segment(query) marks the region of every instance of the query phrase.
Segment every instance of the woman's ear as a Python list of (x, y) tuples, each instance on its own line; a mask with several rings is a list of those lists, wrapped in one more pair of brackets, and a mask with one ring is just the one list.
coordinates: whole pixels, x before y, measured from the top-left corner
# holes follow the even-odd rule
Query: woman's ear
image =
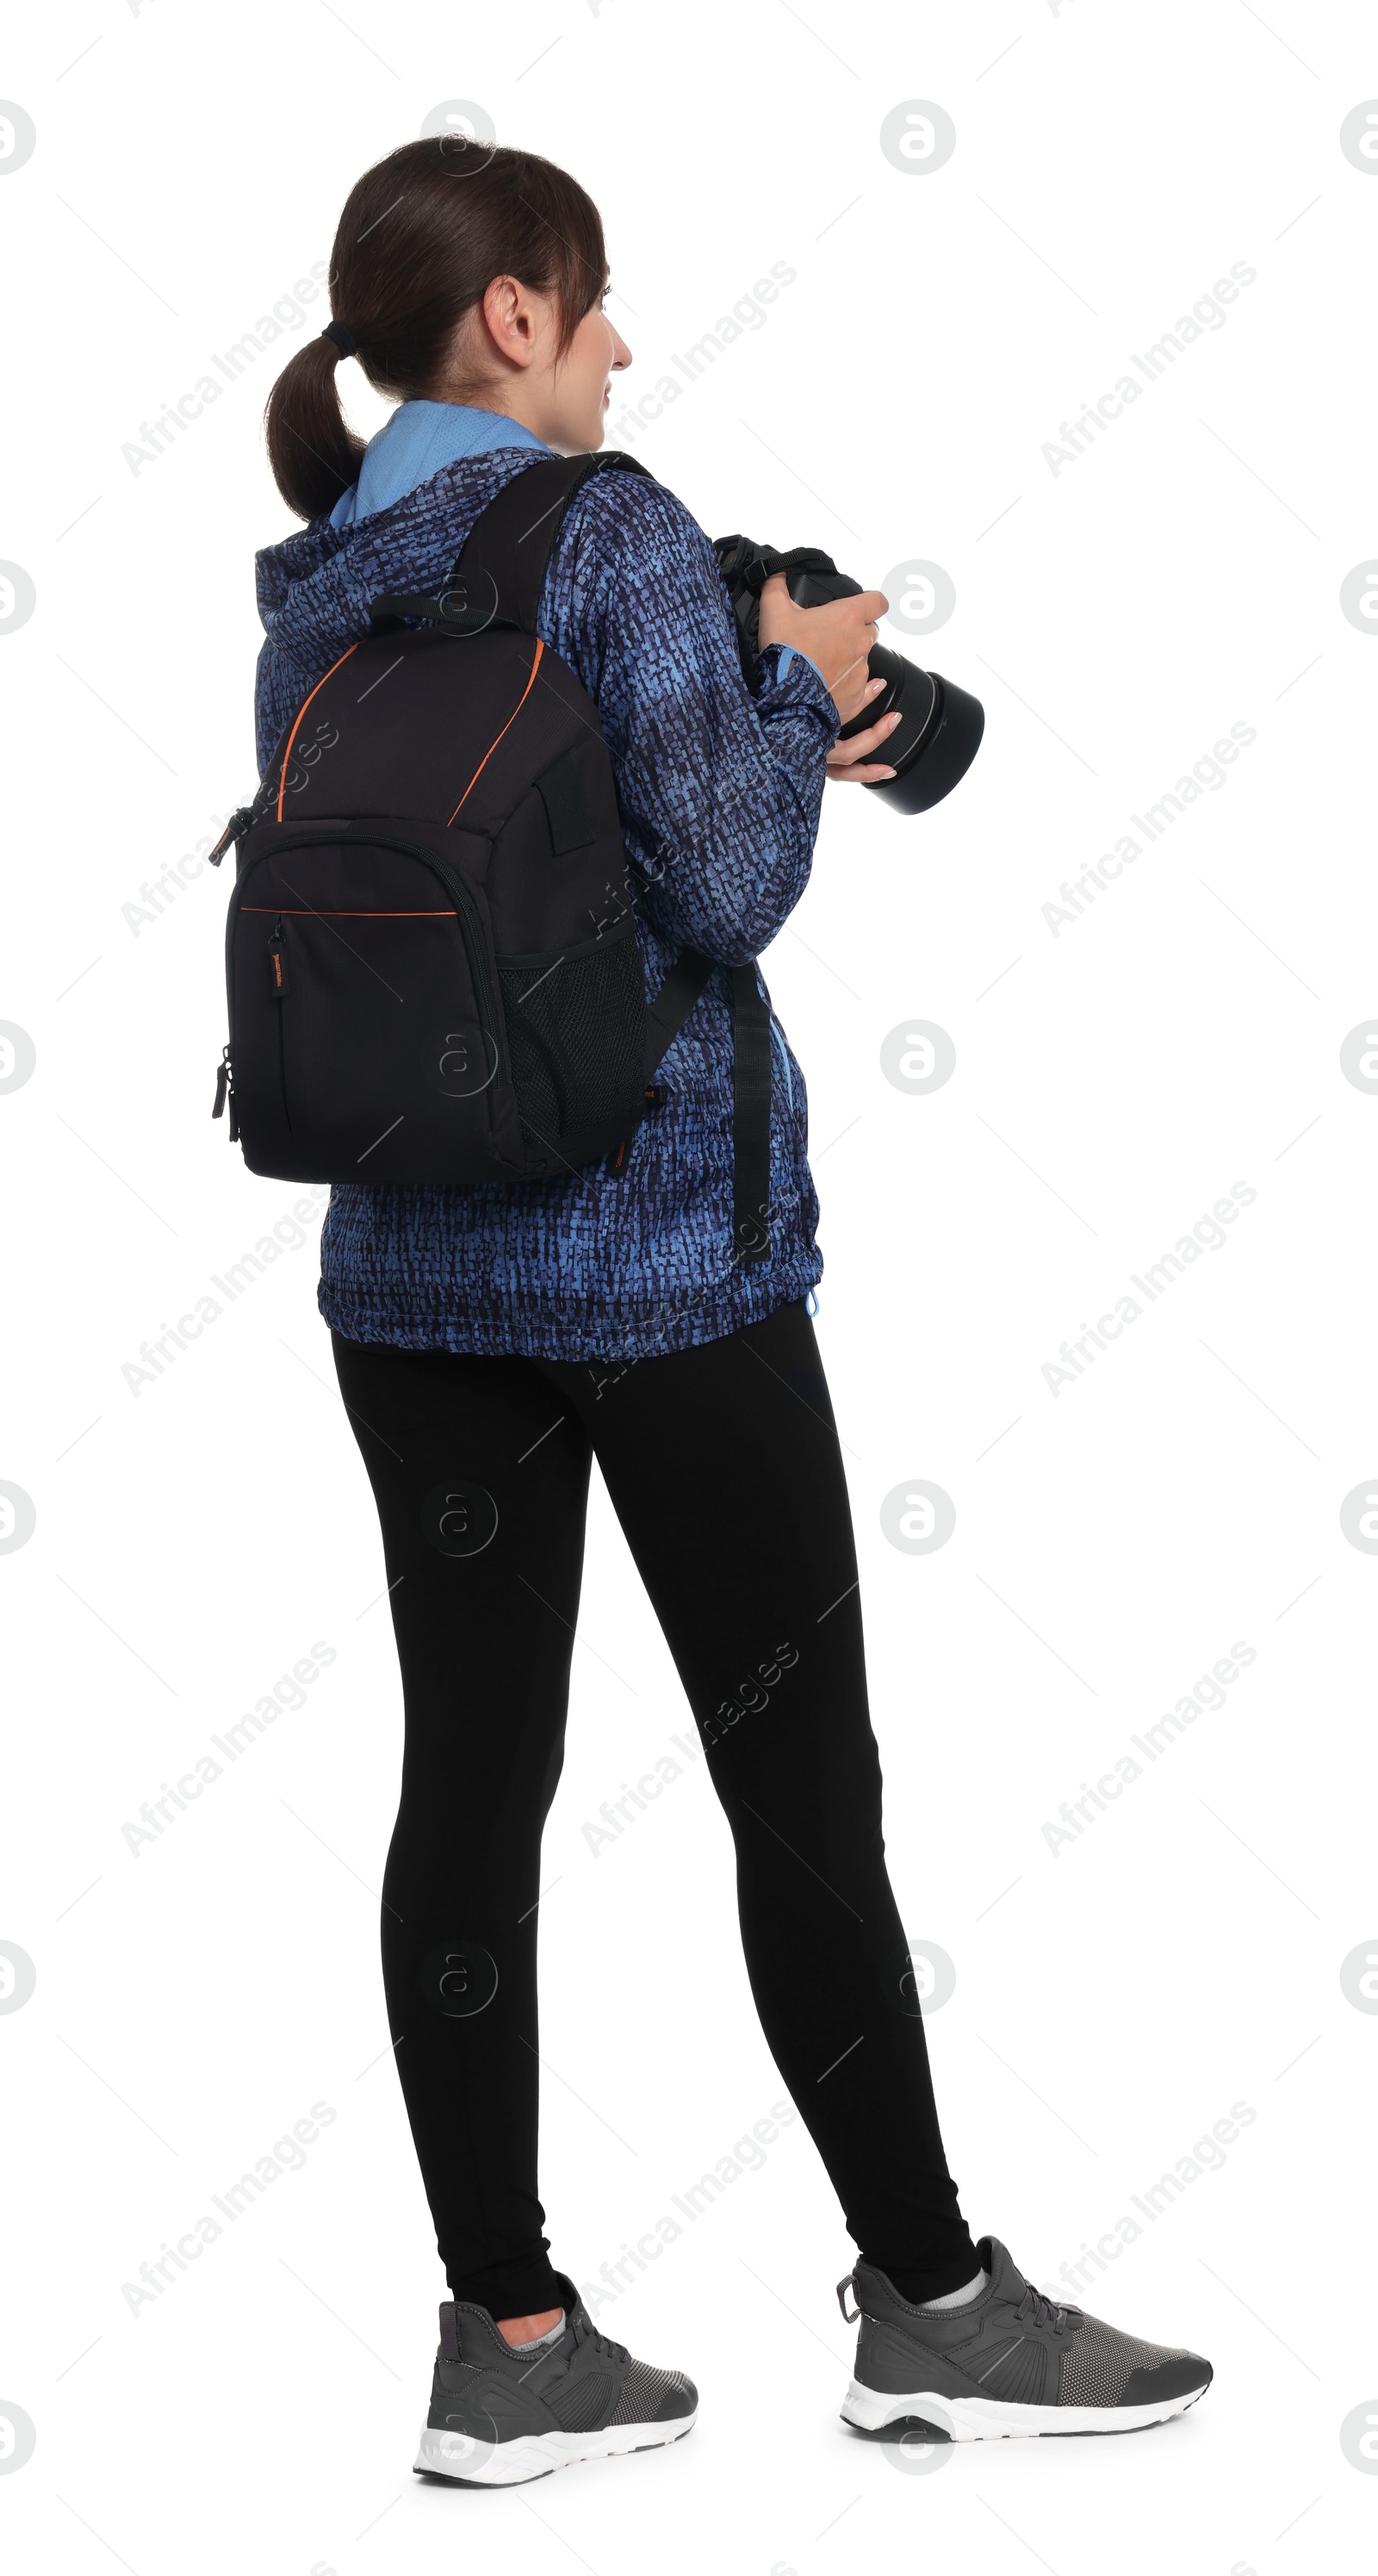
[(495, 352), (510, 365), (525, 369), (531, 365), (536, 355), (544, 319), (543, 300), (512, 276), (499, 276), (487, 285), (480, 309), (485, 330)]

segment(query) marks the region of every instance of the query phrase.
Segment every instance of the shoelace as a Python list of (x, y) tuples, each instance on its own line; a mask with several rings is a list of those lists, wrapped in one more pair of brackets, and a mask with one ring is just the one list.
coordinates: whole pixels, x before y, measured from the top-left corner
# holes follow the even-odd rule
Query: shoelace
[(1016, 2322), (1028, 2321), (1038, 2326), (1050, 2327), (1057, 2333), (1069, 2327), (1074, 2329), (1083, 2323), (1083, 2312), (1075, 2306), (1065, 2306), (1052, 2301), (1031, 2284), (1027, 2284), (1022, 2298), (1015, 2312)]
[(620, 2364), (630, 2364), (630, 2350), (598, 2331), (583, 2311), (576, 2311), (572, 2319), (577, 2345), (591, 2341), (599, 2354)]

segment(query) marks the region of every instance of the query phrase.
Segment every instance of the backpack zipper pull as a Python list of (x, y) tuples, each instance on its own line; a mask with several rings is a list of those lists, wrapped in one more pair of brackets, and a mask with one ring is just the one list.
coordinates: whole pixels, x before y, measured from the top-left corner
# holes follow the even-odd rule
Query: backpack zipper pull
[(240, 807), (232, 814), (215, 845), (208, 855), (210, 864), (218, 867), (231, 843), (236, 843), (248, 828), (253, 819), (253, 807)]
[(280, 1000), (288, 988), (288, 962), (285, 930), (283, 921), (280, 915), (274, 926), (267, 951), (274, 997)]
[(232, 1143), (239, 1140), (239, 1126), (234, 1091), (231, 1051), (227, 1042), (222, 1051), (222, 1058), (217, 1070), (216, 1090), (212, 1116), (218, 1119), (224, 1112), (228, 1097), (229, 1109), (229, 1139)]
[[(620, 1181), (627, 1169), (632, 1138), (628, 1136), (612, 1149), (604, 1165), (606, 1177)], [(672, 1095), (671, 1087), (658, 1084), (643, 1085), (643, 1096), (648, 1112), (658, 1111)]]

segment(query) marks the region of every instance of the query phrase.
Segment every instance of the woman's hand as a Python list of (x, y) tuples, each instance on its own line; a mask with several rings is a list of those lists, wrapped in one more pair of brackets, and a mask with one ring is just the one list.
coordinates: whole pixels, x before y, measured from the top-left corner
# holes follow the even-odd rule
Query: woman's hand
[[(836, 782), (869, 784), (896, 776), (895, 769), (876, 757), (886, 739), (900, 722), (899, 712), (892, 712), (858, 734), (835, 744), (827, 759), (827, 778)], [(885, 681), (878, 679), (868, 683), (866, 697), (871, 699), (884, 689)]]
[[(878, 640), (878, 619), (889, 605), (883, 592), (866, 591), (802, 609), (790, 597), (785, 574), (777, 573), (767, 578), (760, 595), (759, 644), (781, 643), (795, 647), (815, 664), (830, 691), (843, 724), (853, 719), (883, 688), (884, 682), (870, 680), (867, 665), (871, 648)], [(828, 756), (827, 775), (836, 780), (867, 784), (894, 775), (892, 768), (871, 758), (900, 719), (893, 713), (844, 743), (839, 741)]]

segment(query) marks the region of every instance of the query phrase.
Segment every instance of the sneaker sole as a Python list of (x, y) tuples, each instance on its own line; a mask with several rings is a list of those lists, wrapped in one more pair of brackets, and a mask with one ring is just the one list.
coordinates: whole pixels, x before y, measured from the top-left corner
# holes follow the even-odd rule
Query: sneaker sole
[(587, 2433), (546, 2432), (493, 2442), (427, 2425), (422, 2430), (414, 2473), (443, 2479), (450, 2484), (472, 2487), (506, 2486), (535, 2480), (569, 2465), (668, 2446), (693, 2429), (697, 2413), (662, 2424), (630, 2424)]
[(842, 2420), (869, 2435), (903, 2427), (934, 2440), (963, 2442), (1020, 2437), (1054, 2437), (1136, 2431), (1178, 2417), (1199, 2400), (1211, 2382), (1172, 2399), (1129, 2407), (1047, 2406), (941, 2395), (930, 2390), (897, 2395), (870, 2389), (853, 2378), (842, 2407)]

